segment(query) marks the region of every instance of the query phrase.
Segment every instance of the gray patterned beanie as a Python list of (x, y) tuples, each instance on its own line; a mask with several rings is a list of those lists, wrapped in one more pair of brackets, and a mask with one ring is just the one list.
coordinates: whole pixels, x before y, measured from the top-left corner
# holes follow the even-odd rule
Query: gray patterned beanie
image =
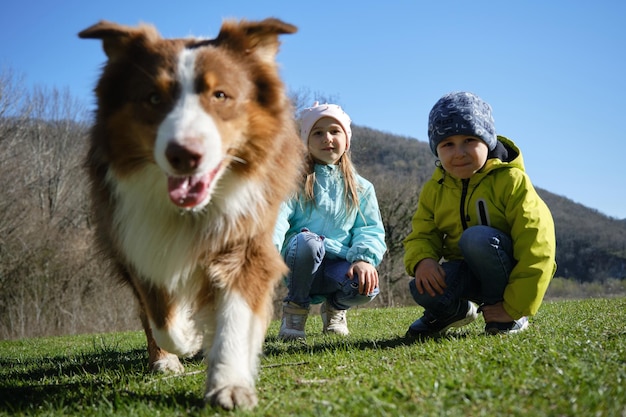
[(465, 134), (481, 138), (487, 145), (490, 151), (496, 147), (497, 139), (494, 121), (490, 105), (474, 94), (469, 92), (453, 92), (445, 95), (434, 105), (429, 115), (428, 134), (430, 147), (433, 154), (437, 157), (437, 146), (441, 141), (450, 136), (460, 134)]

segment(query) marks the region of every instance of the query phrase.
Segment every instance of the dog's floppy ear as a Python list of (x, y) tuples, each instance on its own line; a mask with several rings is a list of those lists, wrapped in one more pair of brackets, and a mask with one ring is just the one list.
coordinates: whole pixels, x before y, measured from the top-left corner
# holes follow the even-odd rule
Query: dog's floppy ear
[(125, 54), (131, 44), (138, 42), (152, 42), (161, 38), (154, 26), (143, 24), (136, 27), (132, 27), (121, 25), (103, 20), (80, 32), (78, 36), (84, 39), (101, 39), (103, 42), (103, 49), (109, 60), (114, 60)]
[(239, 22), (231, 20), (225, 21), (215, 42), (236, 51), (255, 54), (261, 61), (273, 64), (280, 44), (278, 40), (278, 35), (295, 33), (297, 30), (296, 26), (284, 22), (275, 18), (269, 18), (261, 21), (250, 21), (242, 20)]

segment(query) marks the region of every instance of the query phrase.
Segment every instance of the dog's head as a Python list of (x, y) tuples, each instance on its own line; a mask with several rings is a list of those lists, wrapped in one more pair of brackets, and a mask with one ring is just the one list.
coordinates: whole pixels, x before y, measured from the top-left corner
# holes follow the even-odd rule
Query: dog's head
[(209, 202), (216, 184), (224, 175), (254, 175), (255, 161), (264, 159), (282, 144), (271, 142), (285, 131), (284, 125), (291, 122), (291, 109), (279, 77), (275, 60), (279, 45), (278, 35), (297, 32), (295, 27), (276, 19), (267, 19), (259, 22), (225, 21), (216, 39), (165, 39), (150, 25), (131, 27), (103, 21), (80, 32), (80, 38), (101, 39), (107, 60), (95, 91), (98, 105), (93, 136), (100, 162), (119, 179), (128, 178), (152, 164), (160, 167), (170, 200), (179, 207), (194, 210), (202, 208)]

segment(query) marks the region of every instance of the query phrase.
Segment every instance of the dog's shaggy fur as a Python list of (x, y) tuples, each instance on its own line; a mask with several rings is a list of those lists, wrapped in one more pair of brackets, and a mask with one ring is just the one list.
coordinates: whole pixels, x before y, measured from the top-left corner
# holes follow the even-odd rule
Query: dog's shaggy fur
[(90, 179), (98, 244), (115, 265), (121, 279), (131, 286), (139, 301), (142, 323), (147, 337), (150, 366), (156, 370), (181, 372), (178, 356), (191, 356), (203, 349), (208, 364), (205, 401), (226, 409), (255, 407), (257, 401), (255, 385), (259, 357), (271, 314), (273, 289), (287, 270), (271, 240), (279, 205), (296, 187), (302, 159), (302, 145), (296, 132), (292, 109), (278, 74), (275, 58), (279, 46), (278, 35), (296, 32), (295, 27), (273, 18), (257, 22), (225, 21), (216, 39), (163, 39), (152, 26), (126, 27), (103, 20), (79, 33), (80, 38), (101, 39), (108, 58), (96, 88), (97, 108), (87, 163)]

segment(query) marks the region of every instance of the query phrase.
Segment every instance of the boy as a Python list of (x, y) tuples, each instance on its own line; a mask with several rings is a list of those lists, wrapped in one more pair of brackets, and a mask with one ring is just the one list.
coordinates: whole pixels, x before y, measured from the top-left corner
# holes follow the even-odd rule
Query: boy
[(525, 171), (521, 151), (509, 138), (497, 136), (490, 106), (476, 95), (466, 92), (454, 92), (443, 96), (430, 111), (428, 133), (431, 150), (438, 158), (436, 171), (421, 191), (417, 210), (412, 220), (412, 232), (404, 239), (406, 271), (415, 278), (409, 285), (412, 296), (425, 310), (423, 316), (409, 326), (407, 337), (416, 338), (441, 334), (451, 327), (458, 327), (471, 323), (482, 311), (486, 334), (513, 333), (527, 329), (529, 316), (536, 314), (556, 269), (555, 258), (556, 245), (553, 219), (548, 208), (538, 195)]

